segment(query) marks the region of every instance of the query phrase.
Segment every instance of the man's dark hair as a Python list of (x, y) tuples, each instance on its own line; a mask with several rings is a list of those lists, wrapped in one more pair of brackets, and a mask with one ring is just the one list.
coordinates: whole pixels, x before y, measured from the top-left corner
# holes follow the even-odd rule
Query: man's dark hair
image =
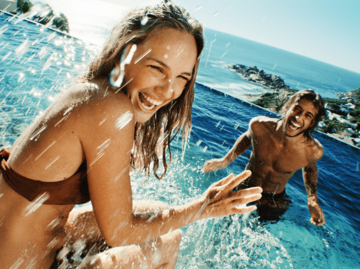
[(321, 119), (325, 116), (325, 112), (324, 103), (320, 95), (314, 91), (310, 89), (308, 90), (303, 90), (298, 92), (291, 97), (285, 104), (281, 112), (282, 120), (288, 110), (293, 104), (298, 102), (303, 99), (306, 99), (312, 101), (317, 109), (317, 113), (313, 119), (313, 123), (310, 128), (309, 128), (303, 132), (305, 137), (307, 138), (306, 142), (310, 141), (313, 137), (312, 138), (312, 133), (317, 126)]

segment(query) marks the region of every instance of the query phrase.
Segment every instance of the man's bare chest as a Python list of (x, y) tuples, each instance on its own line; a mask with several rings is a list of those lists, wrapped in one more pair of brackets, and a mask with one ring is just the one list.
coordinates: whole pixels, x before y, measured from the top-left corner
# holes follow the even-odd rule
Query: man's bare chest
[(275, 143), (270, 139), (265, 143), (253, 143), (253, 157), (255, 157), (258, 165), (265, 166), (270, 166), (274, 170), (281, 173), (291, 173), (295, 171), (308, 165), (308, 161), (306, 157), (306, 153), (304, 149), (300, 147), (285, 146), (281, 144)]

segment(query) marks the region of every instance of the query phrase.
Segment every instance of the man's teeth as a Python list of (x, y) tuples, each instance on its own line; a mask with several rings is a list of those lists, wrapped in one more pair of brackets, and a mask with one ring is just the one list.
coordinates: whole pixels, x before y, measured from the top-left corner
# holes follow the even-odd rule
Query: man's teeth
[[(144, 93), (141, 93), (142, 97), (146, 99), (146, 100), (153, 105), (149, 106), (148, 106), (143, 103), (144, 102), (140, 102), (143, 108), (148, 109), (152, 109), (156, 106), (162, 105), (163, 101), (159, 101), (152, 98)], [(139, 100), (141, 101), (141, 99)]]
[(297, 128), (300, 128), (301, 126), (297, 124), (292, 121), (290, 121), (291, 125), (292, 125)]

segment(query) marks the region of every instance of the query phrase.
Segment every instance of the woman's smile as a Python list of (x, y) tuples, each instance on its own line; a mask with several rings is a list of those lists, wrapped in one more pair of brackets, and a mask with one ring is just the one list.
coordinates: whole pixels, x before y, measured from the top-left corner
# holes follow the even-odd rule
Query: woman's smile
[[(157, 110), (166, 105), (180, 96), (189, 80), (191, 80), (196, 61), (197, 53), (196, 43), (193, 36), (178, 30), (168, 28), (153, 32), (144, 42), (138, 45), (135, 53), (133, 59), (142, 58), (138, 61), (133, 61), (125, 67), (125, 77), (124, 81), (131, 81), (123, 90), (130, 100), (134, 108), (134, 119), (138, 122), (144, 122), (150, 119)], [(140, 58), (145, 52), (149, 52), (144, 57)]]

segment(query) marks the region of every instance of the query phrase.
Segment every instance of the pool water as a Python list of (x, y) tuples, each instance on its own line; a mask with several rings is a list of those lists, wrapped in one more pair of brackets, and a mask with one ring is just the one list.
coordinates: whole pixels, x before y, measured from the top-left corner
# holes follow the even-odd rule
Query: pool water
[[(360, 226), (360, 203), (359, 198), (360, 180), (360, 150), (321, 133), (315, 133), (315, 137), (324, 145), (324, 156), (318, 163), (319, 174), (318, 197), (326, 218), (326, 224), (321, 227), (316, 227), (309, 222), (310, 216), (307, 207), (307, 199), (300, 170), (290, 180), (286, 190), (292, 201), (292, 205), (278, 222), (260, 222), (256, 213), (203, 220), (182, 228), (183, 234), (177, 268), (360, 268), (360, 251), (358, 246)], [(19, 21), (6, 14), (1, 14), (0, 19), (0, 146), (9, 148), (26, 127), (54, 101), (57, 95), (66, 90), (68, 84), (85, 68), (86, 64), (99, 51), (97, 47), (26, 21)], [(151, 199), (164, 201), (172, 206), (180, 205), (199, 197), (211, 184), (232, 172), (236, 175), (244, 170), (250, 155), (250, 149), (226, 168), (215, 173), (205, 174), (202, 170), (203, 164), (208, 159), (222, 157), (232, 146), (239, 135), (246, 131), (250, 119), (258, 115), (277, 116), (265, 110), (197, 82), (193, 114), (193, 129), (185, 151), (182, 151), (181, 138), (177, 139), (172, 146), (174, 159), (164, 179), (159, 181), (154, 177), (149, 178), (141, 174), (132, 174), (133, 199)], [(212, 63), (212, 68), (223, 67), (220, 62)]]

